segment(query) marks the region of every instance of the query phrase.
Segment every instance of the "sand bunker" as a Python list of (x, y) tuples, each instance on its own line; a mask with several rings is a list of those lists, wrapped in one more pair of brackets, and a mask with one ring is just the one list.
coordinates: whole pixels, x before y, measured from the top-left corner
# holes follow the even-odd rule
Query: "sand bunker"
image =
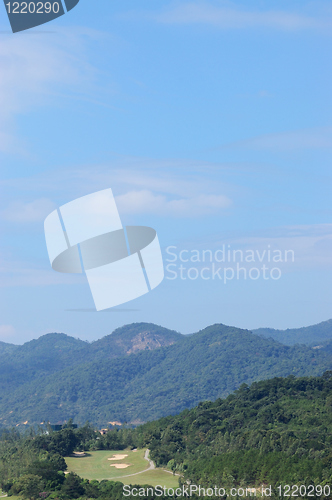
[(125, 454), (116, 454), (118, 455), (113, 455), (113, 457), (111, 458), (109, 458), (107, 459), (112, 461), (115, 460), (121, 460), (127, 457), (129, 455)]
[(130, 464), (110, 464), (111, 467), (115, 467), (117, 469), (124, 469), (130, 466)]
[(73, 457), (85, 457), (86, 455), (86, 453), (84, 452), (72, 452), (74, 453), (70, 456)]

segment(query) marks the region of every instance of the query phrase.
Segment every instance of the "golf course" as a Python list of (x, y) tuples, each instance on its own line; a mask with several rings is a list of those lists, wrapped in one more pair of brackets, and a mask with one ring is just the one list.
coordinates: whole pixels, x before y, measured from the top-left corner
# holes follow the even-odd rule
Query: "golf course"
[(125, 484), (148, 484), (152, 486), (160, 485), (169, 488), (178, 487), (178, 476), (173, 475), (171, 472), (161, 469), (155, 467), (153, 462), (148, 459), (149, 451), (145, 449), (132, 450), (128, 449), (124, 450), (112, 450), (92, 451), (88, 452), (83, 456), (67, 457), (66, 461), (68, 468), (68, 472), (74, 472), (83, 478), (91, 480), (105, 480), (119, 481)]

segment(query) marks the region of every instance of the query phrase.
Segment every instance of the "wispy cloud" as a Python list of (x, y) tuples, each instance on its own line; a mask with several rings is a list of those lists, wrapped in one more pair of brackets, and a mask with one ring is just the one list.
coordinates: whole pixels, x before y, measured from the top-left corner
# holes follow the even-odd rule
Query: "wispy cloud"
[(285, 250), (288, 249), (293, 251), (295, 256), (294, 266), (292, 263), (292, 268), (309, 270), (314, 268), (327, 270), (332, 268), (332, 224), (318, 224), (307, 226), (290, 226), (283, 228), (283, 234), (277, 235), (273, 237), (258, 238), (248, 241), (249, 244), (265, 244), (269, 241), (272, 246)]
[(312, 17), (294, 12), (275, 10), (262, 11), (248, 8), (244, 9), (228, 2), (222, 6), (216, 6), (211, 3), (201, 2), (200, 3), (188, 2), (188, 3), (169, 8), (153, 16), (157, 22), (168, 24), (205, 24), (212, 25), (221, 29), (265, 28), (289, 31), (295, 31), (307, 29), (318, 28), (331, 27), (331, 20), (321, 17)]
[(16, 332), (15, 328), (11, 325), (0, 325), (0, 339), (6, 339), (7, 341), (8, 337), (10, 337), (14, 336)]
[(50, 212), (56, 208), (55, 204), (50, 200), (45, 198), (41, 198), (30, 202), (25, 203), (20, 201), (11, 202), (5, 209), (0, 211), (0, 218), (7, 221), (11, 222), (26, 223), (35, 222), (39, 222), (43, 221)]
[[(223, 239), (213, 239), (209, 242), (192, 242), (182, 243), (185, 248), (209, 248), (213, 251), (222, 248), (224, 245), (232, 251), (238, 249), (244, 251), (251, 250), (258, 254), (267, 256), (268, 252), (279, 251), (284, 255), (288, 251), (290, 256), (287, 262), (279, 262), (274, 264), (286, 271), (311, 270), (309, 269), (327, 270), (332, 268), (332, 224), (314, 224), (310, 225), (300, 225), (292, 226), (274, 227), (264, 231), (260, 231), (255, 234), (249, 234), (241, 236), (226, 237)], [(291, 256), (294, 255), (294, 262)]]
[(227, 147), (233, 147), (246, 149), (259, 150), (288, 151), (294, 150), (321, 149), (332, 148), (332, 127), (321, 127), (323, 128), (308, 129), (285, 132), (281, 133), (269, 134), (264, 135), (237, 142), (227, 145)]
[(40, 36), (30, 36), (24, 34), (20, 37), (6, 36), (1, 36), (0, 53), (0, 63), (1, 67), (0, 80), (0, 151), (6, 152), (20, 149), (24, 150), (25, 145), (19, 144), (15, 134), (15, 117), (19, 114), (40, 106), (51, 100), (55, 94), (75, 91), (75, 87), (81, 89), (89, 85), (94, 76), (95, 72), (87, 60), (84, 49), (83, 34), (89, 37), (94, 36), (91, 30), (69, 32), (63, 30), (61, 37), (46, 33)]
[(131, 191), (117, 197), (116, 198), (117, 205), (121, 213), (126, 214), (150, 213), (164, 216), (187, 217), (195, 217), (205, 215), (209, 215), (218, 212), (231, 206), (231, 200), (225, 196), (212, 194), (201, 194), (195, 197), (172, 199), (168, 199), (166, 195), (156, 194), (148, 190), (141, 190), (139, 191)]
[[(89, 193), (111, 187), (116, 198), (121, 214), (137, 215), (144, 213), (163, 216), (178, 217), (193, 217), (217, 214), (221, 214), (233, 205), (233, 196), (238, 187), (217, 180), (211, 173), (215, 165), (203, 164), (190, 165), (190, 169), (187, 168), (187, 162), (153, 162), (153, 167), (149, 165), (149, 161), (128, 159), (124, 162), (116, 162), (109, 166), (95, 166), (91, 168), (81, 168), (60, 170), (24, 179), (15, 179), (0, 182), (0, 188), (4, 198), (8, 197), (8, 203), (0, 212), (0, 218), (17, 222), (32, 222), (45, 217), (57, 206)], [(9, 200), (20, 198), (33, 198), (24, 203)], [(210, 170), (210, 176), (202, 176), (201, 169), (206, 173)], [(40, 198), (41, 193), (45, 194), (45, 198)]]
[(64, 284), (68, 285), (80, 283), (84, 283), (84, 274), (67, 274), (57, 273), (52, 270), (46, 257), (44, 263), (18, 260), (10, 256), (11, 255), (5, 257), (0, 255), (0, 288), (23, 286), (29, 287), (40, 286), (60, 285)]

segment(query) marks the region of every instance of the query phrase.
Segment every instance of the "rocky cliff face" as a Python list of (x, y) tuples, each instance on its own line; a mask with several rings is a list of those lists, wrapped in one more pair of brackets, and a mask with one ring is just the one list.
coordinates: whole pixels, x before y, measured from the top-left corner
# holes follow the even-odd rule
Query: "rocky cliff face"
[(104, 357), (112, 358), (136, 353), (140, 351), (152, 350), (171, 345), (179, 341), (185, 337), (179, 333), (151, 323), (134, 323), (117, 329), (111, 334), (91, 344), (91, 353), (101, 352)]
[[(142, 331), (130, 340), (131, 346), (132, 347), (124, 346), (126, 354), (136, 353), (143, 350), (153, 350), (157, 348), (171, 345), (175, 343), (175, 338), (170, 338), (164, 335), (157, 334), (149, 331)], [(121, 338), (116, 343), (121, 347)]]

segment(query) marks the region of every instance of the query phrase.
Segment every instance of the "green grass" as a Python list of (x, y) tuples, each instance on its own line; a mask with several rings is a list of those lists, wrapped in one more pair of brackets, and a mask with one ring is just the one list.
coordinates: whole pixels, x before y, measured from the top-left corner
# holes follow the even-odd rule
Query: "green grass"
[[(147, 484), (154, 486), (160, 485), (169, 488), (178, 486), (178, 477), (161, 469), (145, 470), (149, 468), (149, 462), (144, 459), (145, 449), (140, 449), (135, 452), (128, 450), (113, 450), (88, 452), (87, 456), (79, 458), (69, 457), (65, 459), (69, 470), (76, 473), (82, 478), (100, 480), (106, 479), (119, 481), (125, 484), (139, 484), (137, 485)], [(129, 455), (122, 460), (110, 461), (108, 459), (115, 455), (121, 454)], [(131, 465), (125, 469), (117, 469), (110, 465), (116, 463), (121, 463)], [(129, 475), (139, 473), (137, 475), (125, 477)]]
[(142, 474), (136, 476), (124, 478), (120, 481), (126, 484), (136, 484), (140, 485), (147, 484), (153, 486), (159, 485), (163, 487), (174, 488), (178, 487), (178, 482), (179, 476), (173, 476), (173, 474), (165, 471), (162, 469), (153, 469), (155, 470), (150, 470)]

